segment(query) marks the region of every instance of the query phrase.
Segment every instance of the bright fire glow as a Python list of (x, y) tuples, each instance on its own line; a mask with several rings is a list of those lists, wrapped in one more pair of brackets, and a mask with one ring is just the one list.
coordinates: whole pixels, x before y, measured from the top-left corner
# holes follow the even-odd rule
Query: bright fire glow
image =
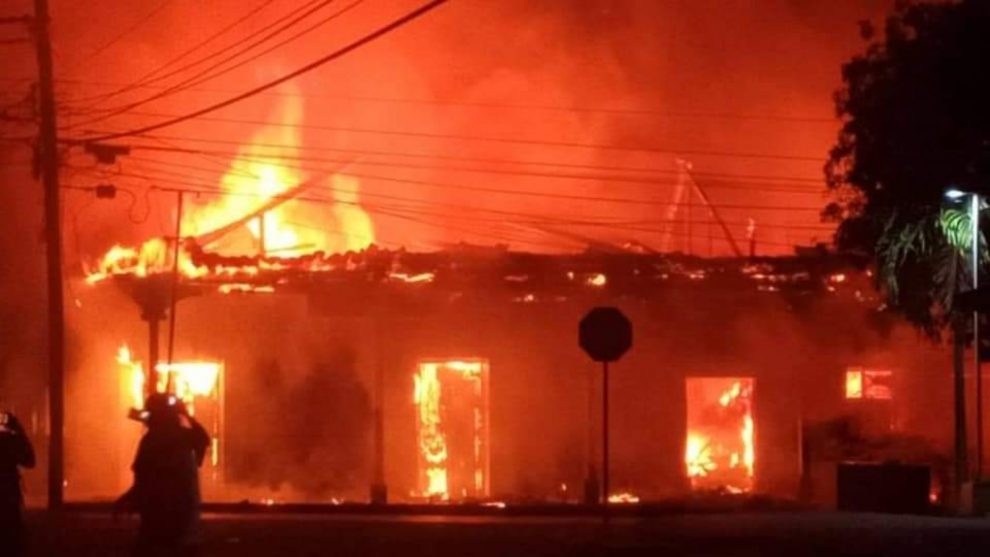
[(608, 502), (611, 504), (635, 504), (640, 502), (640, 498), (636, 495), (628, 492), (612, 493), (608, 498)]
[(861, 369), (851, 369), (846, 372), (845, 383), (845, 398), (850, 399), (859, 399), (863, 398), (863, 374)]
[[(217, 388), (222, 365), (215, 362), (175, 362), (170, 366), (166, 363), (160, 363), (155, 367), (158, 374), (157, 392), (166, 392), (171, 374), (172, 393), (184, 402), (191, 413), (195, 412), (195, 397), (211, 397)], [(146, 395), (145, 390), (145, 372), (141, 362), (134, 360), (130, 350), (125, 344), (118, 349), (117, 362), (121, 366), (123, 383), (133, 408), (143, 408)]]
[[(302, 139), (299, 125), (304, 124), (303, 101), (297, 90), (283, 97), (277, 111), (269, 118), (273, 125), (261, 127), (238, 151), (218, 184), (224, 195), (204, 197), (204, 203), (189, 195), (182, 217), (182, 234), (185, 239), (213, 232), (250, 215), (276, 198), (308, 180), (313, 180), (304, 197), (314, 197), (316, 191), (328, 198), (325, 203), (290, 200), (269, 210), (203, 247), (225, 254), (288, 257), (321, 251), (325, 253), (340, 253), (365, 249), (374, 242), (374, 225), (360, 203), (360, 183), (356, 178), (342, 174), (333, 174), (327, 177), (309, 176), (293, 164), (301, 153)], [(88, 271), (87, 282), (94, 283), (115, 275), (146, 276), (150, 274), (170, 272), (174, 258), (175, 242), (153, 237), (138, 248), (114, 246), (101, 259), (95, 269)], [(196, 267), (184, 249), (179, 252), (179, 270), (185, 276), (194, 278), (208, 275), (210, 269)]]
[(483, 497), (488, 496), (488, 469), (487, 362), (479, 360), (421, 361), (414, 377), (414, 400), (417, 410), (417, 432), (419, 451), (419, 475), (417, 496), (444, 501), (454, 498)]
[(893, 378), (893, 370), (866, 369), (859, 367), (849, 367), (845, 374), (845, 398), (851, 400), (867, 399), (872, 400), (892, 400), (893, 392), (891, 383)]
[(752, 490), (755, 471), (755, 423), (753, 417), (753, 396), (754, 382), (752, 378), (696, 378), (687, 379), (687, 418), (688, 427), (685, 443), (685, 462), (687, 475), (694, 489), (720, 489), (732, 493), (744, 493)]

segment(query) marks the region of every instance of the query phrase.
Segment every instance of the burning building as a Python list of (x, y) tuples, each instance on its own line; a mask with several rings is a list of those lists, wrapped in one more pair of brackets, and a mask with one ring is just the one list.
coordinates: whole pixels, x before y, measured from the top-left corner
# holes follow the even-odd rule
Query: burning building
[[(691, 491), (793, 497), (823, 461), (876, 457), (877, 451), (852, 455), (829, 446), (831, 436), (808, 450), (810, 425), (850, 416), (862, 423), (875, 398), (884, 398), (882, 427), (869, 429), (875, 437), (907, 431), (937, 444), (947, 438), (949, 381), (931, 370), (945, 369), (943, 353), (925, 346), (881, 312), (869, 276), (857, 263), (817, 248), (777, 257), (744, 256), (722, 223), (733, 257), (702, 257), (578, 239), (590, 247), (579, 253), (531, 253), (465, 243), (428, 251), (380, 248), (358, 176), (348, 174), (348, 159), (319, 174), (289, 164), (301, 145), (302, 106), (290, 101), (238, 151), (220, 179), (220, 187), (175, 189), (178, 230), (133, 247), (115, 246), (87, 270), (87, 278), (74, 285), (69, 320), (78, 337), (70, 362), (67, 495), (75, 499), (110, 498), (125, 482), (138, 424), (124, 420), (125, 406), (139, 407), (142, 394), (152, 389), (173, 391), (207, 420), (212, 436), (209, 500), (324, 501), (379, 500), (421, 502), (578, 500), (590, 465), (599, 461), (596, 367), (576, 347), (578, 319), (592, 306), (618, 305), (634, 322), (636, 345), (614, 368), (612, 425), (613, 501), (630, 502), (681, 496)], [(701, 191), (678, 160), (675, 205)], [(662, 246), (675, 246), (673, 224), (661, 233)]]
[[(944, 368), (943, 354), (922, 344), (879, 312), (866, 275), (838, 257), (816, 251), (791, 257), (704, 259), (675, 255), (589, 252), (575, 255), (530, 254), (465, 246), (428, 254), (370, 248), (338, 254), (224, 256), (188, 245), (180, 258), (191, 270), (179, 278), (174, 365), (159, 365), (159, 389), (173, 373), (172, 389), (215, 413), (215, 500), (331, 501), (362, 500), (386, 487), (389, 501), (427, 502), (577, 500), (589, 461), (597, 463), (597, 369), (576, 346), (576, 323), (590, 306), (617, 305), (632, 318), (637, 334), (633, 350), (615, 366), (613, 396), (613, 498), (647, 500), (683, 495), (691, 491), (795, 497), (804, 476), (827, 477), (821, 466), (851, 456), (817, 448), (811, 461), (804, 457), (811, 424), (862, 417), (860, 399), (883, 399), (885, 422), (870, 433), (882, 436), (908, 431), (931, 440), (934, 454), (950, 418), (937, 415), (949, 406), (948, 380), (929, 371)], [(137, 259), (100, 277), (81, 296), (73, 318), (91, 332), (81, 365), (88, 384), (94, 381), (93, 368), (111, 369), (116, 347), (101, 338), (141, 347), (149, 326), (138, 307), (157, 296), (168, 298), (172, 283), (167, 269), (144, 272)], [(69, 462), (70, 497), (106, 497), (111, 487), (91, 479), (81, 452)], [(77, 397), (69, 412), (94, 407), (108, 423), (123, 422), (119, 410), (96, 403), (99, 390), (76, 388), (92, 401)], [(136, 397), (141, 387), (133, 375), (121, 384)], [(126, 472), (127, 451), (118, 451), (114, 466)], [(108, 308), (124, 316), (104, 328)]]

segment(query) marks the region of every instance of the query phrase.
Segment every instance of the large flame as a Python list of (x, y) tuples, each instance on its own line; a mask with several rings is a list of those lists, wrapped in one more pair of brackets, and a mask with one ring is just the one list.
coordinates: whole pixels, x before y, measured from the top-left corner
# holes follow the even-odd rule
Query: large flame
[[(414, 400), (417, 410), (417, 429), (419, 444), (419, 460), (420, 476), (417, 496), (444, 501), (450, 500), (452, 484), (459, 486), (462, 490), (455, 495), (461, 497), (487, 495), (487, 416), (485, 395), (483, 385), (487, 365), (483, 361), (449, 360), (440, 362), (421, 362), (414, 378)], [(461, 446), (462, 452), (454, 462), (469, 463), (468, 470), (450, 472), (451, 456), (449, 432), (455, 426), (450, 422), (459, 418), (471, 420), (467, 427), (471, 431), (470, 448)], [(458, 406), (450, 399), (457, 391), (452, 389), (452, 381), (465, 381), (468, 389), (459, 391), (469, 397), (470, 415), (459, 414), (452, 408)], [(465, 447), (470, 454), (462, 454)]]
[[(171, 382), (171, 393), (183, 401), (191, 413), (195, 412), (195, 397), (208, 397), (214, 395), (218, 386), (222, 365), (216, 362), (198, 361), (175, 362), (170, 365), (161, 361), (155, 367), (159, 379), (155, 387), (156, 392), (163, 393), (168, 390)], [(122, 385), (130, 400), (130, 405), (135, 408), (143, 408), (146, 394), (145, 389), (146, 380), (144, 367), (140, 361), (134, 359), (127, 345), (122, 345), (118, 351), (117, 362), (120, 367)]]
[[(374, 225), (360, 204), (360, 182), (354, 177), (336, 173), (324, 177), (307, 175), (295, 165), (303, 151), (301, 126), (304, 122), (303, 100), (298, 90), (290, 90), (269, 120), (273, 125), (263, 126), (237, 152), (219, 183), (220, 196), (203, 196), (206, 202), (198, 205), (197, 199), (189, 195), (182, 217), (182, 234), (184, 238), (197, 237), (223, 228), (260, 210), (275, 198), (287, 194), (308, 180), (318, 180), (307, 189), (302, 200), (290, 199), (252, 219), (205, 247), (225, 254), (273, 257), (292, 257), (314, 252), (339, 253), (364, 249), (374, 242)], [(114, 246), (102, 258), (96, 268), (88, 273), (87, 281), (96, 282), (113, 275), (130, 274), (143, 277), (153, 273), (169, 272), (175, 256), (175, 243), (154, 237), (139, 248)], [(184, 251), (179, 256), (180, 273), (188, 277), (199, 277), (210, 273), (208, 269), (196, 267)]]
[(748, 492), (752, 490), (755, 470), (755, 427), (752, 410), (753, 380), (748, 378), (689, 378), (689, 404), (688, 430), (685, 445), (685, 462), (687, 475), (694, 488), (721, 488), (733, 493)]

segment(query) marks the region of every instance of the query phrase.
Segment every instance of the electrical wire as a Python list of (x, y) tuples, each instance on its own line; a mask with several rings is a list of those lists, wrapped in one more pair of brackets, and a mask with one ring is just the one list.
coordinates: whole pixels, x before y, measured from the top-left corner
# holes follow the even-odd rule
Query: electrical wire
[[(355, 165), (418, 170), (434, 170), (495, 175), (589, 181), (656, 186), (676, 186), (674, 178), (604, 174), (575, 173), (512, 169), (451, 166), (361, 159)], [(299, 155), (255, 153), (249, 157), (237, 151), (187, 148), (179, 146), (160, 146), (130, 145), (131, 150), (206, 155), (227, 157), (236, 160), (270, 164), (276, 163), (286, 168), (311, 169), (299, 163), (330, 163), (337, 164), (350, 162), (354, 159)], [(781, 178), (773, 176), (766, 177), (713, 173), (690, 173), (695, 176), (706, 176), (716, 181), (707, 187), (715, 189), (724, 189), (810, 195), (823, 195), (826, 191), (825, 184), (820, 189), (803, 187), (787, 187)], [(407, 156), (421, 158), (433, 158), (463, 162), (488, 162), (494, 164), (510, 164), (524, 166), (542, 166), (572, 168), (590, 168), (613, 169), (619, 172), (674, 174), (678, 172), (659, 169), (641, 169), (625, 167), (598, 167), (591, 165), (574, 165), (566, 163), (552, 163), (540, 161), (523, 161), (491, 160), (415, 154), (396, 154), (396, 156)], [(372, 152), (360, 149), (310, 148), (300, 150), (341, 152), (359, 155)], [(189, 138), (188, 141), (215, 142), (214, 140)], [(242, 145), (232, 141), (215, 141), (222, 144)], [(290, 149), (283, 147), (270, 144), (271, 149)], [(752, 186), (733, 185), (741, 182)]]
[(75, 143), (86, 143), (128, 137), (161, 129), (208, 114), (237, 103), (312, 71), (386, 35), (391, 32), (445, 4), (448, 0), (432, 0), (418, 8), (353, 42), (314, 61), (271, 81), (224, 100), (175, 118), (121, 132), (76, 139)]
[(66, 129), (93, 124), (130, 111), (135, 108), (174, 94), (183, 90), (187, 86), (194, 86), (224, 75), (273, 51), (332, 21), (360, 4), (364, 0), (357, 0), (311, 26), (281, 42), (277, 43), (269, 48), (236, 64), (210, 74), (210, 72), (235, 59), (281, 34), (304, 20), (314, 13), (336, 1), (334, 0), (323, 0), (313, 7), (260, 39), (243, 47), (210, 66), (161, 92), (141, 100), (130, 103), (126, 105), (108, 109), (101, 116), (64, 128)]
[(116, 44), (125, 37), (149, 21), (165, 9), (172, 0), (162, 0), (150, 11), (145, 15), (138, 19), (135, 23), (94, 50), (85, 58), (84, 62), (88, 62), (101, 54)]
[[(597, 202), (641, 206), (669, 206), (671, 202), (624, 198), (619, 198), (539, 192), (515, 190), (507, 190), (477, 186), (471, 186), (424, 181), (346, 171), (340, 174), (366, 180), (375, 180), (419, 185), (429, 187), (490, 193), (494, 194), (548, 199)], [(797, 207), (773, 205), (720, 204), (712, 204), (713, 208), (730, 210), (734, 209), (758, 211), (813, 212), (820, 212), (822, 207)], [(130, 175), (135, 177), (152, 178), (144, 175), (135, 175), (127, 173), (120, 173), (125, 176)], [(189, 185), (186, 181), (178, 180), (173, 182), (182, 185)]]
[[(677, 170), (642, 167), (615, 167), (556, 162), (552, 163), (537, 161), (519, 161), (457, 157), (448, 155), (415, 153), (348, 148), (303, 146), (296, 147), (277, 143), (253, 142), (251, 146), (257, 148), (286, 149), (290, 148), (302, 151), (347, 152), (358, 154), (389, 155), (416, 158), (433, 158), (456, 161), (498, 164), (525, 164), (537, 166), (552, 166), (574, 168), (616, 170), (626, 172), (647, 172), (677, 174)], [(465, 139), (483, 141), (501, 141), (503, 138), (486, 138), (439, 134), (423, 134), (415, 132), (331, 126), (312, 124), (294, 124), (268, 123), (263, 121), (214, 118), (206, 117), (203, 121), (227, 122), (240, 124), (342, 132), (389, 135), (413, 135), (426, 137), (432, 139)], [(198, 136), (183, 136), (152, 134), (142, 134), (139, 138), (227, 145), (244, 146), (243, 142)], [(749, 178), (759, 180), (817, 184), (825, 185), (822, 178), (762, 175), (740, 175), (714, 174), (713, 177)], [(699, 154), (689, 149), (672, 149), (664, 153), (684, 155)], [(626, 150), (640, 150), (634, 147), (600, 145), (595, 148)], [(745, 157), (751, 155), (744, 153), (721, 152), (720, 156)], [(541, 143), (540, 145), (551, 147), (559, 146), (553, 143)], [(760, 157), (776, 157), (776, 154), (764, 154)], [(133, 148), (140, 149), (145, 147), (135, 144)], [(699, 173), (691, 172), (696, 175), (704, 175), (704, 172)]]
[(98, 104), (132, 90), (145, 87), (157, 80), (150, 79), (158, 74), (219, 38), (277, 1), (278, 0), (264, 0), (246, 13), (228, 25), (209, 36), (178, 55), (152, 69), (137, 80), (128, 84), (118, 84), (122, 85), (111, 92), (80, 99), (74, 99), (74, 102), (94, 102)]
[[(514, 211), (506, 211), (478, 206), (471, 206), (429, 201), (421, 199), (382, 194), (356, 190), (345, 190), (340, 193), (355, 194), (360, 194), (362, 198), (366, 197), (418, 204), (430, 207), (444, 207), (460, 211), (474, 213), (480, 212), (499, 215), (501, 220), (505, 217), (519, 217), (530, 218), (552, 223), (582, 226), (608, 226), (641, 225), (676, 223), (717, 224), (717, 221), (689, 221), (682, 219), (633, 221), (635, 222), (596, 220), (598, 221), (558, 219), (544, 215), (527, 214)], [(785, 225), (768, 224), (760, 226), (767, 228), (778, 228), (816, 230), (832, 230), (832, 227), (823, 226)], [(138, 159), (132, 157), (131, 160), (153, 164), (161, 164), (210, 173), (215, 172), (209, 169), (187, 165), (172, 165), (158, 161)], [(151, 168), (150, 172), (158, 172), (168, 177), (183, 179), (198, 179), (199, 177), (171, 171)], [(749, 226), (749, 222), (733, 222), (729, 221), (725, 224), (743, 227)], [(258, 180), (259, 176), (239, 171), (240, 176)], [(457, 216), (457, 213), (447, 213), (441, 216)], [(147, 168), (140, 166), (139, 171), (148, 172)], [(345, 171), (344, 175), (351, 175)], [(476, 218), (469, 215), (470, 219)]]
[[(614, 107), (568, 106), (483, 102), (449, 99), (429, 99), (345, 94), (311, 93), (300, 93), (281, 91), (271, 91), (261, 94), (266, 96), (326, 100), (340, 100), (352, 102), (395, 104), (408, 104), (441, 108), (459, 108), (558, 112), (569, 113), (585, 113), (640, 117), (705, 119), (724, 120), (750, 120), (806, 124), (810, 123), (835, 125), (840, 122), (836, 117), (826, 116), (690, 111), (678, 111), (647, 109)], [(64, 79), (55, 81), (62, 84), (103, 87), (125, 87), (132, 84), (118, 82), (104, 81), (71, 80)], [(238, 93), (229, 89), (206, 87), (191, 87), (184, 90), (188, 92), (221, 94), (226, 95)], [(165, 89), (169, 87), (144, 84), (134, 87), (148, 89)], [(0, 81), (29, 81), (33, 78), (6, 78), (0, 77)]]

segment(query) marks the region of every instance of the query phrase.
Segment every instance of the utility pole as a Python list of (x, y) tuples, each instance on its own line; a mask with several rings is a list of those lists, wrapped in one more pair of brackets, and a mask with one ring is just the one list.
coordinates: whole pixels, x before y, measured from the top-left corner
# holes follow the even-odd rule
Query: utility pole
[(40, 166), (44, 189), (44, 209), (48, 305), (48, 395), (49, 428), (48, 503), (49, 509), (57, 511), (63, 504), (63, 467), (64, 461), (63, 442), (64, 402), (64, 326), (61, 246), (60, 195), (58, 168), (57, 137), (48, 8), (48, 0), (34, 0), (34, 25), (39, 84), (40, 136), (36, 152)]
[[(980, 350), (980, 315), (978, 311), (973, 311), (973, 346), (975, 379), (977, 395), (975, 403), (976, 425), (976, 461), (975, 480), (982, 480), (983, 458), (983, 427), (982, 384)], [(981, 196), (973, 192), (970, 196), (971, 246), (972, 270), (972, 288), (974, 292), (979, 289), (980, 237), (980, 212)]]

